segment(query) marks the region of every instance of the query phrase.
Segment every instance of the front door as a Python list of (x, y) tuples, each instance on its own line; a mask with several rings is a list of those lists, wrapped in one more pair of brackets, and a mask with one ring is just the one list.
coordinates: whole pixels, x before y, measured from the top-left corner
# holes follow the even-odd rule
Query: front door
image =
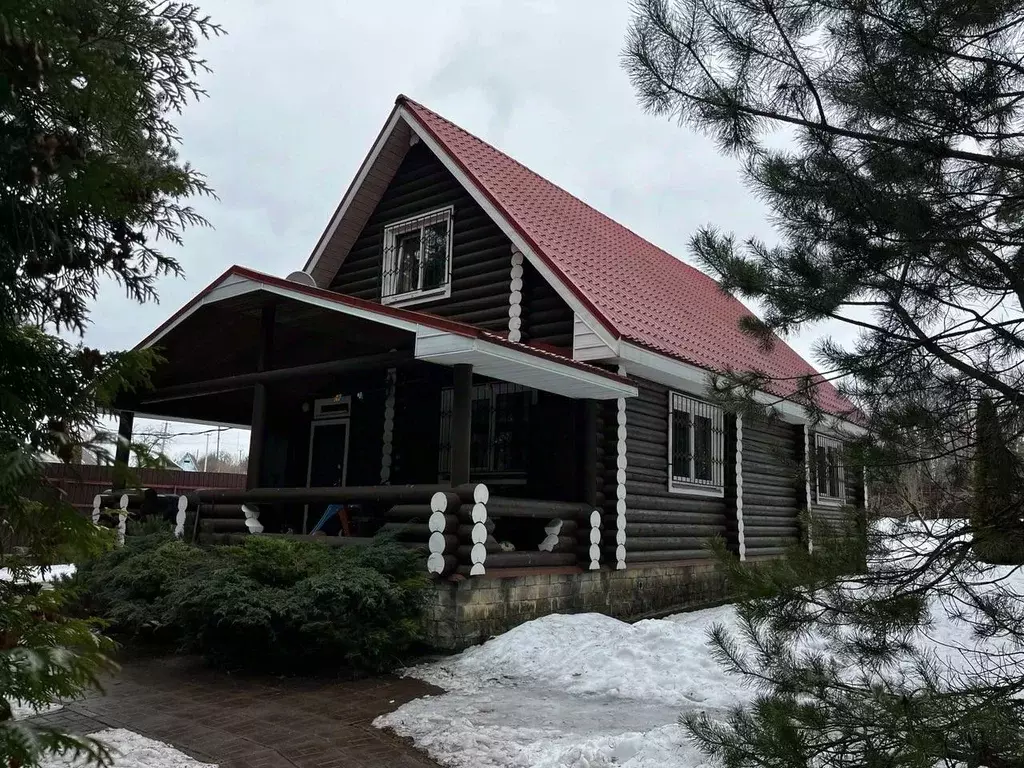
[[(311, 425), (307, 487), (329, 487), (346, 485), (348, 444), (349, 440), (349, 419), (315, 419)], [(307, 533), (323, 517), (328, 505), (323, 503), (306, 505), (303, 523), (303, 533)], [(323, 528), (332, 532), (335, 526), (333, 520), (331, 525)]]
[(345, 486), (346, 481), (349, 423), (348, 419), (313, 420), (311, 427), (309, 459), (307, 478), (307, 487)]

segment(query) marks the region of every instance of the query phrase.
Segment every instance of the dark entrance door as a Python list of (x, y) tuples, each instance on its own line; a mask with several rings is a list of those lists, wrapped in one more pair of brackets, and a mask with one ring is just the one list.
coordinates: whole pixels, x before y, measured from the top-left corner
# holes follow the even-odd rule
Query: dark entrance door
[(348, 443), (349, 420), (343, 420), (334, 420), (314, 421), (311, 426), (310, 455), (307, 482), (307, 487), (345, 486)]
[[(311, 428), (307, 487), (321, 487), (342, 486), (346, 485), (348, 447), (349, 439), (349, 419), (313, 420)], [(306, 520), (303, 527), (305, 532), (317, 523), (327, 508), (327, 504), (310, 504), (307, 509)]]

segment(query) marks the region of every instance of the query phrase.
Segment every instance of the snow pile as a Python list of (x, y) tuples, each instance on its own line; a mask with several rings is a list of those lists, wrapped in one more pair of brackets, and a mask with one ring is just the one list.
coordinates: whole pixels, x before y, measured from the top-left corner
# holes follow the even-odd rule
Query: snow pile
[[(408, 673), (449, 691), (442, 695), (417, 699), (374, 721), (377, 727), (389, 727), (417, 744), (443, 765), (459, 768), (696, 768), (711, 765), (689, 740), (678, 720), (680, 714), (695, 711), (721, 717), (732, 706), (751, 702), (754, 692), (741, 678), (726, 673), (711, 655), (706, 631), (713, 625), (738, 626), (733, 607), (724, 606), (631, 625), (600, 614), (552, 615), (522, 625), (486, 643), (448, 659), (414, 668)], [(931, 605), (932, 623), (918, 634), (920, 646), (955, 667), (968, 670), (973, 662), (970, 650), (999, 642), (974, 638), (970, 625), (951, 618), (941, 605)], [(1006, 577), (1003, 587), (1024, 596), (1024, 569), (994, 568), (984, 570), (989, 577)], [(929, 548), (926, 535), (897, 552), (891, 557), (913, 559)], [(804, 650), (812, 650), (820, 641), (807, 640)]]
[[(71, 564), (58, 564), (53, 566), (32, 567), (28, 569), (29, 573), (29, 577), (28, 581), (32, 583), (44, 583), (60, 579), (74, 574), (76, 569), (75, 565)], [(7, 568), (0, 568), (0, 581), (11, 581), (13, 577), (11, 570)]]
[(720, 714), (753, 695), (741, 679), (724, 672), (707, 651), (706, 629), (714, 623), (735, 624), (735, 613), (729, 606), (658, 620), (646, 620), (633, 625), (599, 614), (553, 615), (534, 620), (457, 656), (413, 669), (410, 674), (450, 691), (442, 696), (421, 698), (374, 722), (379, 727), (389, 727), (413, 740), (443, 765), (466, 767), (597, 768), (607, 766), (645, 768), (705, 765), (705, 758), (688, 742), (685, 731), (677, 723), (680, 712), (696, 710)]
[[(217, 768), (213, 765), (199, 762), (168, 744), (150, 739), (125, 729), (108, 729), (90, 735), (106, 744), (116, 756), (113, 768)], [(51, 758), (40, 763), (41, 768), (77, 768), (83, 764), (68, 756)]]
[(39, 708), (33, 706), (18, 699), (12, 699), (10, 703), (14, 720), (18, 720), (55, 711), (63, 708), (64, 705), (60, 703), (55, 703)]
[(515, 628), (481, 646), (474, 647), (457, 656), (416, 669), (415, 676), (451, 692), (473, 693), (500, 685), (517, 687), (542, 684), (575, 696), (602, 695), (673, 706), (706, 701), (708, 683), (717, 688), (716, 694), (739, 695), (738, 680), (725, 674), (703, 649), (706, 642), (704, 629), (714, 622), (733, 623), (734, 611), (728, 606), (677, 617), (673, 620), (645, 620), (632, 625), (601, 614), (549, 615)]

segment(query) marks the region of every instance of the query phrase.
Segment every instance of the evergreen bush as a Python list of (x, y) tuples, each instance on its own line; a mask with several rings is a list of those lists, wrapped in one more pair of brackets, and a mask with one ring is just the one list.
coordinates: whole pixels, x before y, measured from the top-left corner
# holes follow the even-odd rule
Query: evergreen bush
[(182, 651), (199, 653), (214, 666), (227, 669), (285, 674), (387, 671), (402, 661), (422, 635), (423, 598), (428, 581), (419, 556), (391, 541), (383, 538), (366, 547), (340, 548), (254, 536), (237, 546), (201, 548), (158, 534), (127, 539), (125, 547), (82, 566), (77, 577), (87, 609), (109, 620), (112, 630), (137, 639), (175, 642)]

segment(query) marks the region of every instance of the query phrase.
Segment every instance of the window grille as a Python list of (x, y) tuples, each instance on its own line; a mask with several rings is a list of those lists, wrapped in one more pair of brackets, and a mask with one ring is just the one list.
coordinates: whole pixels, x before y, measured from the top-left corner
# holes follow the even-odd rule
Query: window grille
[(721, 408), (676, 392), (670, 392), (669, 432), (669, 469), (670, 485), (673, 490), (692, 488), (724, 489), (724, 416)]
[(844, 503), (846, 499), (845, 472), (843, 453), (843, 445), (841, 441), (816, 433), (816, 462), (815, 466), (816, 474), (817, 496), (820, 501), (828, 501)]
[(448, 207), (385, 226), (382, 260), (381, 299), (383, 303), (402, 303), (417, 299), (438, 298), (448, 295), (450, 290), (452, 239), (452, 208)]
[[(471, 407), (470, 470), (475, 473), (506, 473), (526, 471), (529, 434), (529, 411), (536, 398), (536, 392), (520, 385), (503, 382), (493, 382), (474, 386)], [(445, 387), (441, 394), (439, 473), (443, 476), (450, 474), (451, 456), (453, 389)]]

